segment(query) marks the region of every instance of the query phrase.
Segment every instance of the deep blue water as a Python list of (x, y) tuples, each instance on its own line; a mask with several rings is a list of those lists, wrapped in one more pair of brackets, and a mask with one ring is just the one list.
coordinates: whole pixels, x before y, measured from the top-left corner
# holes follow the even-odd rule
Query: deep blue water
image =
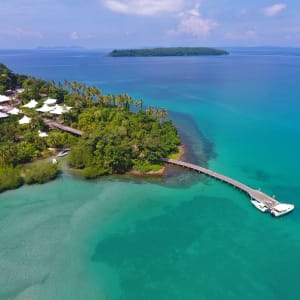
[(15, 71), (51, 80), (73, 80), (99, 86), (104, 93), (127, 93), (138, 99), (143, 98), (146, 105), (162, 106), (170, 110), (170, 116), (178, 126), (189, 148), (189, 158), (256, 188), (260, 188), (284, 202), (294, 203), (297, 209), (291, 214), (278, 220), (260, 213), (251, 206), (246, 196), (221, 183), (201, 176), (180, 171), (175, 177), (162, 182), (119, 178), (109, 178), (86, 182), (64, 174), (61, 179), (43, 186), (26, 187), (0, 195), (0, 299), (299, 299), (300, 241), (299, 203), (300, 187), (300, 165), (298, 159), (300, 151), (300, 50), (284, 48), (236, 49), (228, 56), (212, 57), (128, 58), (111, 58), (100, 52), (90, 51), (27, 51), (0, 50), (0, 61)]

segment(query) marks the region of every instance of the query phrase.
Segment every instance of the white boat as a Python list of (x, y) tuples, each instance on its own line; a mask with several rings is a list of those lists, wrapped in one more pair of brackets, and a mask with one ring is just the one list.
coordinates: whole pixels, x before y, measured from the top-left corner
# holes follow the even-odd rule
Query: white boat
[(294, 205), (293, 204), (289, 204), (281, 203), (279, 204), (278, 204), (271, 209), (271, 214), (277, 217), (288, 213), (292, 211), (294, 209)]
[(255, 200), (251, 200), (251, 203), (259, 210), (263, 212), (266, 212), (268, 209), (268, 207), (263, 203)]
[(69, 150), (63, 150), (56, 155), (57, 157), (61, 157), (66, 156), (69, 152)]

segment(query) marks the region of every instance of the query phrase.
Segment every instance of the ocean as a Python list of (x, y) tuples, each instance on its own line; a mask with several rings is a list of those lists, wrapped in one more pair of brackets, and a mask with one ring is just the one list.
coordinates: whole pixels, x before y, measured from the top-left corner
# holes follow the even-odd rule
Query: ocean
[(197, 163), (273, 195), (280, 201), (295, 204), (295, 211), (281, 218), (274, 218), (255, 209), (246, 195), (225, 184), (195, 173), (174, 168), (162, 179), (116, 176), (87, 181), (74, 177), (66, 171), (58, 180), (42, 185), (27, 186), (0, 194), (0, 299), (34, 300), (71, 299), (123, 300), (158, 299), (224, 300), (247, 299), (263, 300), (299, 299), (300, 289), (298, 282), (300, 267), (300, 165), (298, 161), (300, 150), (300, 49), (278, 48), (231, 48), (229, 56), (199, 57), (109, 58), (102, 51), (40, 50), (0, 50), (0, 61), (16, 72), (56, 81), (73, 80), (100, 87), (103, 93), (126, 93), (148, 105), (166, 108), (178, 128), (187, 149), (186, 160)]

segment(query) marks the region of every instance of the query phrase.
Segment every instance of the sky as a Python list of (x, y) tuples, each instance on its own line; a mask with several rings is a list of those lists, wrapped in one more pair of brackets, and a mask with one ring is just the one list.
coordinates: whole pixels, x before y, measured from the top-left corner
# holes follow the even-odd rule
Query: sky
[(22, 49), (39, 47), (76, 46), (94, 49), (126, 48), (168, 46), (285, 46), (300, 47), (300, 0), (275, 1), (267, 0), (154, 0), (0, 0), (0, 49)]

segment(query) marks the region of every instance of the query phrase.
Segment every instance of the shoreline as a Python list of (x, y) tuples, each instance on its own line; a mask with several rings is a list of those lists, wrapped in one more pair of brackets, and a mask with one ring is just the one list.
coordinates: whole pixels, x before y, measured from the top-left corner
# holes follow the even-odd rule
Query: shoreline
[[(162, 176), (164, 175), (167, 168), (166, 164), (163, 164), (163, 165), (160, 169), (156, 171), (152, 171), (144, 172), (136, 170), (131, 170), (124, 174), (127, 174), (139, 177), (158, 176)], [(174, 154), (174, 160), (175, 158), (179, 160), (184, 156), (186, 152), (185, 149), (185, 145), (181, 144), (178, 147), (178, 153)]]
[[(142, 172), (137, 170), (131, 170), (123, 174), (112, 174), (115, 175), (128, 175), (136, 177), (160, 177), (164, 175), (168, 167), (164, 163), (163, 165), (159, 170), (155, 171)], [(23, 165), (23, 169), (20, 174), (23, 179), (22, 184), (15, 188), (10, 189), (12, 188), (2, 190), (0, 193), (2, 193), (9, 190), (13, 190), (21, 187), (27, 183), (24, 182), (24, 178), (26, 167), (30, 167), (35, 166), (42, 163), (50, 163), (53, 158), (57, 158), (56, 153), (57, 152), (53, 152), (51, 156), (42, 158), (40, 158), (34, 161), (27, 164)], [(173, 154), (169, 158), (177, 159), (179, 160), (185, 155), (186, 151), (185, 145), (181, 143), (178, 147), (178, 153)], [(72, 168), (68, 166), (66, 168), (68, 172), (70, 172), (73, 176), (81, 178), (85, 180), (91, 180), (87, 178), (86, 178), (80, 174), (80, 170)], [(48, 182), (47, 180), (47, 182), (39, 183), (34, 183), (37, 184), (44, 184)], [(52, 181), (58, 179), (56, 178), (49, 180)], [(103, 176), (98, 177), (94, 179), (98, 179), (102, 177)], [(58, 162), (62, 159), (59, 159), (57, 163), (60, 163)]]

